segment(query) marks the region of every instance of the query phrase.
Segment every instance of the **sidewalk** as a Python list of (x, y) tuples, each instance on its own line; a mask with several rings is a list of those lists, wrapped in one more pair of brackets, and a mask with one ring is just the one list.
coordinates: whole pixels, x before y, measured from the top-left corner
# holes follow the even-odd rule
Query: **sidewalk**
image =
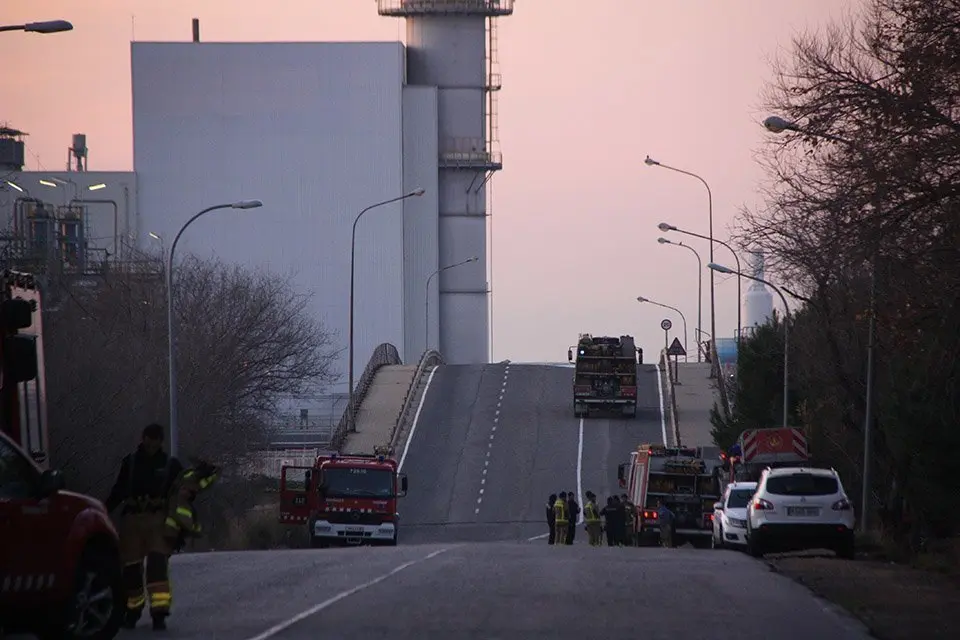
[(707, 363), (682, 363), (678, 365), (679, 384), (674, 386), (676, 397), (678, 425), (682, 446), (714, 446), (711, 430), (710, 412), (715, 403), (719, 403), (718, 393), (710, 376), (711, 365)]
[(358, 411), (356, 432), (348, 434), (341, 451), (345, 453), (359, 453), (372, 454), (375, 447), (389, 444), (393, 428), (400, 413), (405, 395), (417, 369), (417, 365), (388, 365), (379, 369)]

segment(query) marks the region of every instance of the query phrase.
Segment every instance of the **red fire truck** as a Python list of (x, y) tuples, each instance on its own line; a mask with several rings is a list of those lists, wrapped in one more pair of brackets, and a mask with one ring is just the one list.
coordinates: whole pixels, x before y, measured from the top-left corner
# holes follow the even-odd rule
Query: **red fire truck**
[(281, 466), (280, 507), (280, 522), (286, 524), (306, 524), (310, 533), (312, 547), (323, 548), (333, 545), (376, 544), (394, 546), (398, 543), (399, 516), (396, 499), (406, 495), (408, 485), (406, 475), (398, 472), (398, 463), (381, 448), (373, 454), (326, 454), (318, 456), (312, 467)]
[(767, 428), (743, 431), (732, 450), (721, 454), (724, 472), (722, 480), (723, 486), (732, 481), (757, 481), (764, 468), (771, 467), (798, 466), (810, 463), (807, 438), (801, 429), (793, 428)]
[(35, 632), (43, 637), (111, 639), (119, 632), (124, 603), (117, 533), (102, 503), (90, 497), (64, 490), (64, 479), (59, 471), (49, 469), (40, 291), (32, 275), (7, 270), (0, 275), (0, 459), (0, 577), (0, 637), (5, 632)]
[(658, 503), (661, 502), (674, 513), (674, 540), (688, 541), (697, 546), (708, 545), (712, 536), (713, 505), (721, 496), (715, 471), (721, 464), (717, 447), (678, 448), (655, 444), (642, 444), (631, 453), (630, 462), (619, 465), (618, 472), (620, 486), (626, 490), (635, 507), (635, 529), (639, 545), (659, 539)]

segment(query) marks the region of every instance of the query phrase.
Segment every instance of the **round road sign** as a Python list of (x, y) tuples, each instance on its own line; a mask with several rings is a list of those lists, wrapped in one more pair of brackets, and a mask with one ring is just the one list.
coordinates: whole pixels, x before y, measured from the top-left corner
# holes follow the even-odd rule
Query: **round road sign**
[(661, 328), (665, 331), (671, 330), (672, 326), (672, 322), (668, 319), (664, 319), (660, 324)]

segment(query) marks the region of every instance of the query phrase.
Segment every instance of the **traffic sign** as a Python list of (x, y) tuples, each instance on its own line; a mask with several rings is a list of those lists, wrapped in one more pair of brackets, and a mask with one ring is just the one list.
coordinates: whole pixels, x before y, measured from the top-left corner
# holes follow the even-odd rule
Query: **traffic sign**
[(673, 342), (672, 342), (667, 351), (667, 355), (674, 356), (686, 356), (686, 352), (683, 346), (680, 342), (678, 338), (674, 338)]
[(665, 319), (661, 321), (660, 325), (662, 330), (667, 331), (671, 329), (672, 327), (672, 323), (669, 319)]

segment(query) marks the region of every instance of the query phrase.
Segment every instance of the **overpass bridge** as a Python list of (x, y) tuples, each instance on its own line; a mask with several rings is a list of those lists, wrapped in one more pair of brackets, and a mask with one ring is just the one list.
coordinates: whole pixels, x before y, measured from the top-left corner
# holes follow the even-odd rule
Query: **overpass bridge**
[(702, 393), (710, 393), (709, 371), (694, 379), (688, 367), (680, 367), (681, 385), (674, 388), (658, 365), (639, 365), (637, 417), (630, 419), (573, 418), (570, 368), (562, 364), (505, 362), (482, 365), (445, 365), (435, 352), (407, 369), (385, 357), (360, 381), (357, 432), (352, 434), (339, 423), (330, 443), (346, 451), (362, 440), (394, 443), (411, 488), (401, 504), (401, 544), (397, 547), (177, 555), (172, 561), (177, 603), (168, 636), (178, 638), (228, 637), (249, 640), (309, 638), (539, 638), (564, 639), (649, 637), (767, 639), (870, 638), (863, 626), (746, 554), (715, 550), (589, 547), (581, 530), (574, 546), (552, 547), (545, 543), (544, 505), (548, 494), (561, 491), (619, 493), (616, 467), (640, 441), (682, 441), (684, 445), (701, 444), (703, 425), (695, 426), (697, 411), (678, 389), (685, 388), (703, 405)]

